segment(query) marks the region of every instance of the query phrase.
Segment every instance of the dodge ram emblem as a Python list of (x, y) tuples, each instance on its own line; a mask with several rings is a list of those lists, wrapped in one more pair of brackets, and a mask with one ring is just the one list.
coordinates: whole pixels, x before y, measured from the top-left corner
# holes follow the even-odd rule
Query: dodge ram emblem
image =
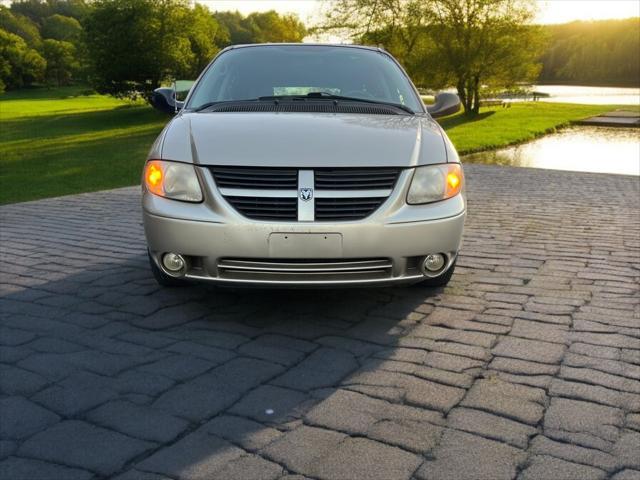
[(299, 191), (299, 195), (300, 199), (304, 201), (308, 201), (312, 199), (313, 197), (313, 189), (311, 188), (301, 188)]

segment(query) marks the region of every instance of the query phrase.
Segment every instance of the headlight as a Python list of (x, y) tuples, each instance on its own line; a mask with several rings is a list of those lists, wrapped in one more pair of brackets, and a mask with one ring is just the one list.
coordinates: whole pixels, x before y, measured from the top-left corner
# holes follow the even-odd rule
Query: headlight
[(422, 204), (434, 202), (450, 198), (460, 193), (463, 185), (463, 173), (461, 165), (457, 163), (451, 163), (449, 164), (444, 164), (420, 167), (415, 170), (407, 197), (407, 203), (412, 204)]
[(144, 172), (144, 182), (147, 190), (154, 194), (164, 197), (177, 200), (192, 202), (201, 202), (203, 197), (199, 182), (193, 165), (174, 162), (155, 160), (147, 161)]

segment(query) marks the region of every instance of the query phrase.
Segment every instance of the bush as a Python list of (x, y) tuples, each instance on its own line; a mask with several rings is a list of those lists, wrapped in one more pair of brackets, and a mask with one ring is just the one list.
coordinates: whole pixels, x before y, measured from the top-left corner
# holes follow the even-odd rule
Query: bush
[(0, 80), (3, 84), (3, 88), (12, 89), (24, 87), (43, 80), (46, 66), (46, 61), (36, 50), (29, 48), (24, 40), (17, 35), (9, 33), (4, 30), (0, 29)]

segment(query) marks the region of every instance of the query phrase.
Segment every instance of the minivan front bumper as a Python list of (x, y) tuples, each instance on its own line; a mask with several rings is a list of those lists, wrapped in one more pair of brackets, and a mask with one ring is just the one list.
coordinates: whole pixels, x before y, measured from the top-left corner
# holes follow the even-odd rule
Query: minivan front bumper
[(162, 269), (162, 255), (170, 251), (181, 255), (187, 260), (187, 269), (180, 275), (187, 279), (237, 285), (294, 287), (299, 286), (381, 285), (400, 283), (414, 283), (426, 278), (420, 267), (426, 255), (440, 253), (446, 256), (446, 264), (438, 274), (447, 270), (455, 259), (460, 246), (466, 210), (465, 196), (461, 194), (444, 201), (423, 205), (408, 205), (405, 200), (413, 169), (403, 171), (391, 195), (376, 212), (365, 219), (351, 222), (276, 222), (252, 220), (242, 216), (228, 204), (217, 188), (209, 171), (201, 167), (197, 169), (206, 201), (197, 204), (169, 200), (143, 191), (143, 222), (152, 260)]

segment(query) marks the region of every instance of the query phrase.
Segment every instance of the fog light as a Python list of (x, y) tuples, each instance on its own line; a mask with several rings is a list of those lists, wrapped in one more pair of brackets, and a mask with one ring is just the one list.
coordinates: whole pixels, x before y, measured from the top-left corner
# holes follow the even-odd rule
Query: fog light
[(430, 254), (425, 258), (423, 266), (424, 266), (424, 269), (430, 272), (436, 272), (440, 270), (444, 267), (445, 263), (445, 257), (441, 254)]
[(162, 259), (163, 266), (170, 272), (176, 273), (180, 271), (184, 268), (186, 264), (184, 259), (181, 255), (173, 253), (166, 253)]

